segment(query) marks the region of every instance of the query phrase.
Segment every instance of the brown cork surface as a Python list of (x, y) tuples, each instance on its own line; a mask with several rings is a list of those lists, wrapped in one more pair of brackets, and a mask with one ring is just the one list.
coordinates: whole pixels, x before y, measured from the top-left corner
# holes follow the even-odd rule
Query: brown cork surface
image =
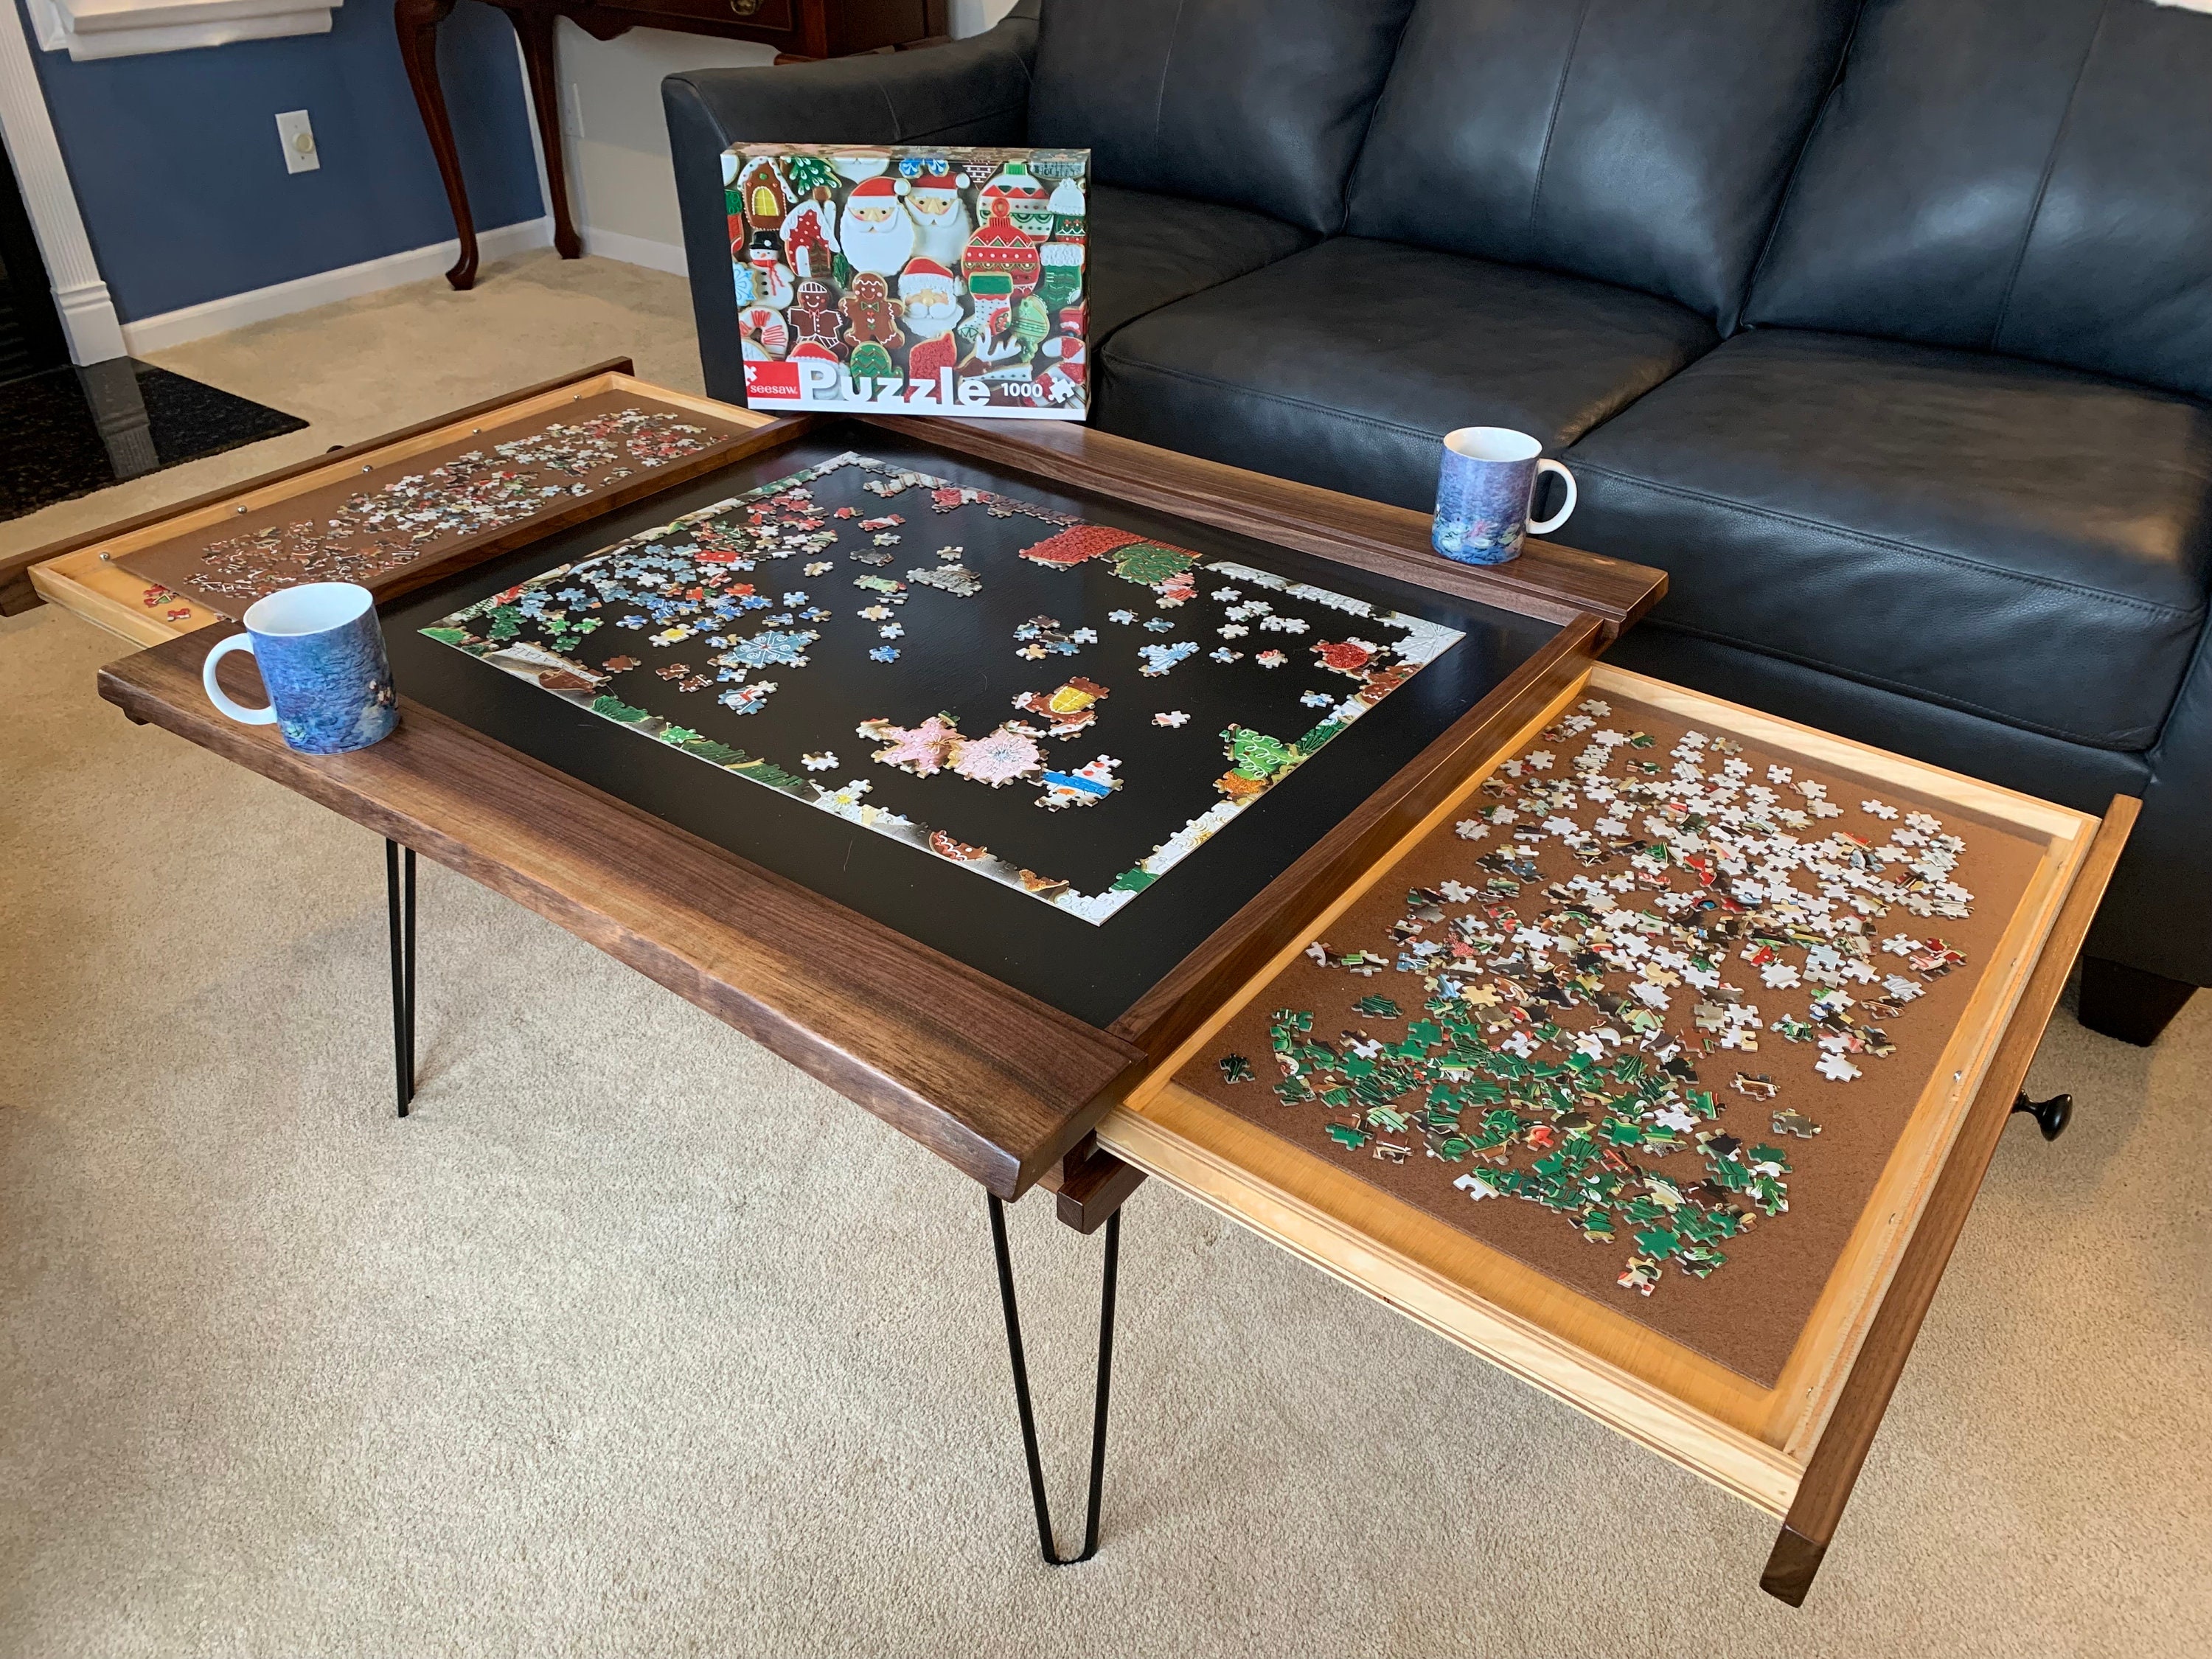
[[(116, 559), (129, 572), (234, 619), (263, 594), (303, 582), (353, 580), (380, 592), (500, 538), (537, 533), (556, 520), (592, 516), (667, 483), (678, 465), (691, 465), (750, 435), (750, 429), (634, 392), (616, 389), (582, 397), (524, 418), (467, 433), (447, 444), (364, 471), (259, 509), (236, 514)], [(701, 448), (659, 461), (627, 453), (576, 472), (495, 455), (497, 447), (538, 438), (556, 423), (568, 427), (633, 410), (695, 429), (681, 435)], [(428, 478), (441, 467), (473, 453), (487, 460), (462, 470), (511, 475), (513, 489), (533, 499), (501, 501), (489, 515), (470, 514), (454, 503), (455, 489), (429, 486), (446, 498), (419, 502), (423, 516), (401, 531), (349, 530), (358, 520), (348, 505), (407, 478)], [(230, 551), (231, 544), (272, 532), (286, 532), (281, 549)], [(319, 544), (307, 559), (296, 556), (312, 537)]]
[[(1815, 840), (1839, 829), (1880, 842), (1897, 826), (1860, 811), (1865, 799), (1932, 815), (1966, 843), (1951, 878), (1973, 894), (1969, 918), (1930, 918), (1897, 906), (1866, 922), (1874, 938), (1936, 936), (1965, 954), (1966, 964), (1926, 982), (1924, 994), (1881, 1023), (1895, 1051), (1851, 1056), (1862, 1076), (1838, 1083), (1816, 1073), (1819, 1048), (1759, 1030), (1756, 1052), (1713, 1049), (1692, 1019), (1697, 993), (1681, 985), (1662, 1018), (1666, 1033), (1688, 1039), (1683, 1054), (1721, 1112), (1700, 1127), (1787, 1152), (1787, 1206), (1719, 1246), (1727, 1260), (1701, 1280), (1669, 1263), (1647, 1297), (1617, 1283), (1635, 1248), (1626, 1224), (1611, 1243), (1589, 1241), (1573, 1216), (1509, 1194), (1473, 1200), (1454, 1180), (1492, 1167), (1473, 1155), (1452, 1162), (1429, 1153), (1421, 1126), (1422, 1089), (1395, 1103), (1413, 1121), (1407, 1130), (1350, 1150), (1328, 1137), (1327, 1125), (1353, 1121), (1352, 1109), (1279, 1101), (1270, 1024), (1275, 1009), (1312, 1012), (1311, 1039), (1340, 1045), (1346, 1032), (1399, 1042), (1430, 995), (1421, 974), (1389, 968), (1364, 977), (1301, 957), (1259, 994), (1176, 1074), (1176, 1083), (1566, 1285), (1767, 1388), (1775, 1383), (2046, 850), (2039, 841), (1951, 806), (1743, 741), (1741, 757), (1762, 784), (1771, 763), (1824, 784), (1842, 813), (1796, 833)], [(1447, 822), (1394, 867), (1325, 933), (1329, 952), (1371, 951), (1394, 965), (1401, 957), (1389, 929), (1407, 914), (1407, 890), (1454, 882), (1480, 889), (1494, 876), (1476, 860), (1502, 846), (1534, 858), (1540, 878), (1508, 902), (1529, 921), (1556, 904), (1546, 886), (1577, 877), (1603, 878), (1628, 867), (1624, 858), (1585, 866), (1555, 836), (1519, 850), (1496, 834), (1470, 842)], [(1715, 965), (1765, 1021), (1804, 1012), (1814, 984), (1776, 990), (1734, 951)], [(1615, 695), (1603, 727), (1650, 734), (1660, 765), (1688, 728), (1674, 716)], [(1701, 1180), (1705, 1154), (1694, 1144), (1654, 1158), (1638, 1148), (1631, 1161), (1680, 1183)], [(1588, 1005), (1539, 1012), (1571, 1036), (1608, 1023), (1608, 1016)], [(1821, 1127), (1811, 1139), (1774, 1133), (1771, 1115), (1790, 1108)], [(1772, 1100), (1749, 1097), (1732, 1086), (1737, 1072), (1769, 1077), (1778, 1090)], [(1370, 1018), (1352, 1005), (1372, 994), (1390, 998), (1405, 1011), (1400, 1019)], [(1556, 752), (1561, 769), (1582, 742), (1553, 731), (1528, 747)], [(1226, 1084), (1219, 1061), (1232, 1054), (1249, 1060), (1252, 1082)], [(1664, 875), (1673, 890), (1694, 889), (1695, 876), (1677, 866)], [(1410, 1149), (1403, 1164), (1381, 1161), (1375, 1149), (1388, 1141)], [(1647, 888), (1621, 897), (1624, 906), (1644, 908), (1660, 896)], [(1627, 975), (1607, 971), (1607, 989), (1626, 990)], [(1899, 957), (1876, 951), (1882, 971), (1902, 970)], [(1514, 1147), (1512, 1163), (1525, 1168), (1534, 1154)], [(1444, 915), (1458, 918), (1475, 906), (1449, 902)], [(1419, 938), (1438, 938), (1449, 925), (1430, 924)], [(1496, 802), (1479, 791), (1467, 811)]]

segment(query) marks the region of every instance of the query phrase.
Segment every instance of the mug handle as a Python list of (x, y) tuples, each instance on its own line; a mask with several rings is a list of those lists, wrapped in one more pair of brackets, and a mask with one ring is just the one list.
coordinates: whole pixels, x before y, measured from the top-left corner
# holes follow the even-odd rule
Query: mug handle
[(232, 652), (243, 650), (252, 654), (255, 649), (251, 634), (242, 632), (218, 642), (204, 660), (203, 682), (206, 694), (217, 710), (234, 721), (250, 725), (274, 724), (279, 719), (273, 704), (256, 710), (239, 704), (226, 695), (217, 684), (216, 668), (221, 659)]
[(1551, 532), (1564, 524), (1574, 510), (1577, 501), (1577, 485), (1571, 472), (1561, 464), (1547, 458), (1537, 462), (1537, 477), (1547, 471), (1557, 473), (1565, 484), (1566, 496), (1564, 505), (1553, 517), (1540, 523), (1530, 519), (1526, 526), (1527, 532), (1541, 535)]

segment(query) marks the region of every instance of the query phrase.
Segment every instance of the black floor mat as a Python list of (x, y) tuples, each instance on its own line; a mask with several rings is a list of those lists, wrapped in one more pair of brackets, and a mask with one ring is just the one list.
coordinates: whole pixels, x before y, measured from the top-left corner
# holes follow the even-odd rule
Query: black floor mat
[(124, 357), (84, 369), (64, 367), (0, 386), (0, 520), (19, 517), (51, 503), (79, 496), (142, 475), (304, 428), (306, 421), (136, 360)]

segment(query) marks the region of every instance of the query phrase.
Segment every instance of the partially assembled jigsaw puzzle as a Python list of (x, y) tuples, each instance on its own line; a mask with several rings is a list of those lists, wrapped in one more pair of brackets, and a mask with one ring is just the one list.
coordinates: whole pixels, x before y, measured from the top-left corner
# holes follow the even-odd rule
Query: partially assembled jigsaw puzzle
[[(1094, 924), (1102, 924), (1463, 637), (1445, 625), (1057, 511), (847, 453), (549, 571), (443, 617), (423, 633), (592, 713), (732, 774), (1030, 895)], [(1000, 804), (1017, 798), (1040, 810), (1010, 815)]]

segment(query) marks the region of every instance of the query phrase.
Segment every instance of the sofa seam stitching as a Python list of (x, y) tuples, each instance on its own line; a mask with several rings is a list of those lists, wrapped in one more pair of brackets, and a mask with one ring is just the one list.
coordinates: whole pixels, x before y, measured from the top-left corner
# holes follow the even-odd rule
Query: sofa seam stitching
[(1164, 98), (1169, 80), (1176, 40), (1188, 0), (1177, 0), (1176, 13), (1168, 31), (1156, 99), (1153, 138), (1156, 143), (1160, 139), (1164, 130)]
[(1572, 67), (1593, 0), (1583, 0), (1557, 85), (1537, 165), (1535, 182), (1532, 192), (1528, 232), (1530, 253), (1534, 254), (1537, 250), (1539, 212), (1550, 151), (1555, 137), (1557, 121), (1571, 75)]
[(2103, 0), (2097, 22), (2085, 47), (2065, 106), (2042, 168), (2035, 197), (2027, 216), (1993, 324), (1987, 349), (1998, 351), (2009, 308), (2047, 194), (2049, 184), (2070, 127), (2081, 88), (2110, 14), (2111, 0)]
[(2206, 614), (2203, 605), (2186, 610), (2121, 594), (2110, 593), (2054, 577), (2010, 570), (1911, 543), (1768, 507), (1753, 506), (1701, 490), (1638, 477), (1589, 460), (1577, 459), (1570, 453), (1566, 459), (1582, 469), (1627, 484), (1705, 502), (1737, 514), (1806, 526), (1873, 547), (1887, 549), (1964, 570), (2081, 596), (2084, 599), (2177, 621), (2202, 621)]
[(1802, 177), (1805, 163), (1848, 79), (1850, 55), (1865, 13), (1867, 0), (1860, 0), (1841, 46), (1833, 73), (1792, 160), (1789, 173), (1756, 256), (1736, 300), (1732, 325), (1725, 338), (1759, 325), (1747, 320), (1759, 280), (1769, 264), (1782, 227)]
[(1414, 8), (1409, 5), (1398, 29), (1391, 53), (1391, 65), (1374, 100), (1369, 106), (1359, 144), (1356, 147), (1340, 192), (1339, 230), (1334, 234), (1350, 234), (1349, 216), (1350, 200), (1368, 142), (1384, 101), (1388, 99), (1398, 58), (1411, 26)]

